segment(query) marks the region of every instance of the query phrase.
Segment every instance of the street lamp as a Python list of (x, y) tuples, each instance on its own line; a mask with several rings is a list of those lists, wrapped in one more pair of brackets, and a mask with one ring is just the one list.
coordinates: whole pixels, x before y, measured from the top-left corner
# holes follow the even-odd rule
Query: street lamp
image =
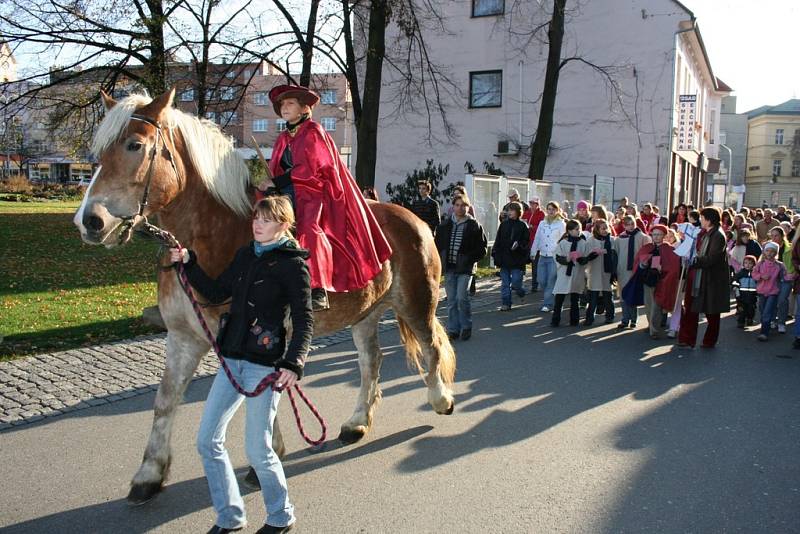
[(729, 162), (727, 172), (727, 176), (725, 192), (725, 200), (723, 203), (724, 205), (727, 201), (727, 199), (731, 189), (732, 165), (732, 150), (727, 146), (723, 143), (720, 143), (720, 147), (728, 151), (729, 157)]

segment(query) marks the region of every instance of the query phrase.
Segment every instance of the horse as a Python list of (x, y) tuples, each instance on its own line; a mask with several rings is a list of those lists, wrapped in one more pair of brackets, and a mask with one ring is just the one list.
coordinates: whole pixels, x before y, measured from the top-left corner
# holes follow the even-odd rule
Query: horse
[[(73, 220), (85, 243), (110, 247), (121, 246), (128, 242), (134, 229), (149, 218), (155, 220), (184, 246), (196, 251), (200, 265), (211, 276), (218, 276), (233, 258), (236, 250), (250, 241), (253, 196), (247, 166), (231, 141), (214, 123), (173, 108), (175, 88), (154, 99), (136, 93), (117, 101), (100, 91), (106, 112), (93, 137), (91, 148), (99, 163)], [(381, 392), (378, 380), (383, 357), (378, 339), (378, 322), (386, 310), (394, 310), (409, 366), (419, 371), (428, 390), (428, 401), (436, 414), (452, 414), (455, 405), (451, 387), (455, 376), (456, 356), (445, 330), (435, 314), (439, 296), (441, 261), (428, 226), (402, 206), (369, 201), (369, 205), (393, 250), (382, 271), (361, 290), (329, 294), (330, 309), (315, 313), (315, 336), (330, 334), (350, 325), (358, 357), (361, 384), (352, 416), (342, 424), (339, 439), (348, 445), (363, 438), (371, 427)], [(132, 505), (147, 502), (163, 489), (171, 461), (170, 439), (177, 408), (198, 364), (211, 347), (175, 274), (162, 256), (158, 282), (158, 306), (167, 329), (165, 369), (155, 397), (152, 426), (141, 465), (133, 477), (127, 499)], [(203, 315), (214, 332), (225, 307), (205, 307)], [(280, 429), (276, 428), (273, 445), (278, 453), (284, 450)]]

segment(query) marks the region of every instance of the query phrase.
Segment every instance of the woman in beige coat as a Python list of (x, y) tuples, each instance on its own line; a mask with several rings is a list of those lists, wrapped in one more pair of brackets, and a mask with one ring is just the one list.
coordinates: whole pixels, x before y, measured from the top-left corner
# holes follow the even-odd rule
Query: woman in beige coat
[(594, 221), (591, 235), (587, 240), (585, 248), (589, 251), (587, 269), (587, 284), (590, 296), (590, 300), (584, 324), (589, 327), (593, 324), (595, 311), (599, 299), (602, 298), (605, 306), (606, 325), (614, 322), (614, 307), (612, 297), (612, 279), (616, 277), (616, 268), (615, 261), (616, 253), (613, 248), (614, 239), (610, 234), (610, 228), (606, 220), (599, 219)]

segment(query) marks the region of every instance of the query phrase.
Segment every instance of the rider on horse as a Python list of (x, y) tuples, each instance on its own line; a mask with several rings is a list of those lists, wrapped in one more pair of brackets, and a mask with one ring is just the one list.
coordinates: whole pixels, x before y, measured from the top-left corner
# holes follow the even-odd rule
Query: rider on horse
[(329, 308), (327, 291), (344, 292), (360, 289), (381, 272), (383, 262), (391, 256), (392, 250), (354, 179), (342, 161), (334, 141), (321, 125), (311, 119), (312, 109), (319, 101), (319, 94), (304, 87), (292, 85), (282, 85), (273, 88), (269, 93), (275, 112), (286, 121), (286, 128), (276, 140), (269, 165), (274, 180), (269, 180), (261, 187), (265, 189), (272, 187), (293, 199), (297, 223), (296, 232), (300, 246), (310, 252), (308, 263), (311, 278), (313, 310)]

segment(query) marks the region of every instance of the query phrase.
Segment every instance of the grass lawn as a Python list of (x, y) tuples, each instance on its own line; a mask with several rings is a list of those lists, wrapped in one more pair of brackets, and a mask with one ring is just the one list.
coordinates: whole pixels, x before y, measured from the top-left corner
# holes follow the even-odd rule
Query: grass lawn
[(142, 307), (156, 304), (155, 258), (158, 248), (154, 243), (137, 239), (123, 247), (108, 250), (103, 247), (85, 245), (71, 220), (80, 202), (0, 202), (0, 361), (27, 354), (53, 351), (106, 341), (122, 339), (157, 331), (140, 320)]

